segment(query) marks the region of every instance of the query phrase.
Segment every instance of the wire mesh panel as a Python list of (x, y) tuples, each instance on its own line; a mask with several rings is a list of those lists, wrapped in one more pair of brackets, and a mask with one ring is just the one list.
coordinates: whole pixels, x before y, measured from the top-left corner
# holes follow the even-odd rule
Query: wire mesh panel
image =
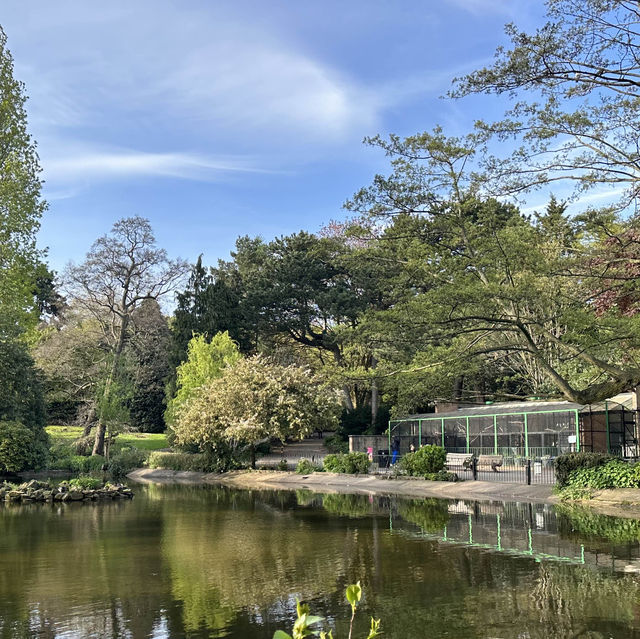
[(531, 413), (527, 414), (527, 454), (532, 457), (554, 457), (560, 454), (577, 450), (576, 425), (575, 411), (557, 412)]
[(442, 419), (431, 419), (426, 419), (421, 422), (422, 431), (421, 436), (421, 445), (435, 445), (442, 446)]
[(493, 416), (474, 416), (469, 418), (469, 444), (471, 450), (480, 454), (489, 454), (497, 452), (497, 443), (495, 429), (496, 424)]
[(496, 415), (496, 423), (497, 443), (499, 451), (504, 455), (510, 456), (524, 456), (525, 452), (525, 418), (524, 414)]
[(444, 418), (444, 446), (447, 451), (458, 452), (468, 452), (467, 437), (467, 419), (455, 417), (453, 418)]
[(580, 435), (583, 450), (594, 452), (606, 452), (626, 458), (638, 458), (638, 443), (635, 411), (631, 410), (623, 405), (608, 401), (587, 408), (580, 413)]

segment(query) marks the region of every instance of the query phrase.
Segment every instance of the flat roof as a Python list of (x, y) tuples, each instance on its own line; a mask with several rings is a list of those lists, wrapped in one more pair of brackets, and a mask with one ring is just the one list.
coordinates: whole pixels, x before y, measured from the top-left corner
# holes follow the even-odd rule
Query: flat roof
[(488, 404), (469, 406), (470, 405), (463, 406), (454, 411), (441, 412), (437, 413), (427, 413), (411, 415), (396, 419), (392, 419), (391, 422), (406, 421), (410, 421), (420, 419), (461, 417), (516, 413), (559, 412), (578, 410), (583, 410), (586, 406), (581, 404), (565, 401), (556, 400), (554, 401), (499, 402)]

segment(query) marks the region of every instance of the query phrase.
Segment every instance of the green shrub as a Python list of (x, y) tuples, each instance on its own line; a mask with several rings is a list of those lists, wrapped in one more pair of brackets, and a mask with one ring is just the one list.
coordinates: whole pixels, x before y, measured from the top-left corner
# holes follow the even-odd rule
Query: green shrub
[(424, 476), (425, 479), (432, 481), (440, 481), (455, 482), (459, 481), (459, 477), (456, 473), (452, 473), (445, 470), (441, 470), (436, 473), (426, 473)]
[(199, 453), (175, 453), (154, 451), (149, 456), (147, 463), (149, 468), (179, 471), (188, 471), (207, 472), (210, 468), (208, 459), (206, 455)]
[(574, 471), (579, 469), (599, 467), (609, 462), (618, 459), (610, 455), (602, 453), (581, 452), (563, 454), (556, 458), (555, 463), (555, 467), (556, 479), (558, 486), (563, 487), (568, 485), (570, 474)]
[(100, 479), (88, 476), (81, 476), (76, 478), (72, 479), (67, 482), (68, 486), (72, 489), (83, 490), (94, 490), (102, 486), (102, 482)]
[(122, 478), (129, 472), (146, 464), (148, 455), (148, 451), (144, 451), (133, 447), (123, 447), (112, 455), (107, 465), (108, 470), (114, 478)]
[[(446, 456), (446, 450), (440, 446), (428, 445), (420, 448), (415, 452), (406, 454), (400, 461), (400, 468), (409, 475), (423, 477), (432, 479), (426, 475), (432, 475), (440, 473), (445, 470)], [(442, 479), (446, 481), (449, 479)]]
[(296, 473), (304, 475), (307, 475), (317, 471), (319, 467), (311, 461), (307, 459), (303, 458), (304, 459), (300, 459), (296, 467)]
[(106, 466), (106, 461), (104, 457), (99, 455), (91, 456), (86, 456), (74, 455), (71, 456), (68, 470), (77, 473), (88, 473), (102, 471)]
[(29, 469), (38, 469), (44, 466), (48, 455), (45, 439), (41, 439), (35, 436), (32, 430), (17, 421), (0, 421), (0, 471), (11, 472), (17, 472)]
[(68, 444), (64, 444), (57, 444), (51, 447), (49, 453), (49, 457), (48, 468), (58, 470), (71, 470), (71, 458), (73, 455), (71, 448)]
[(367, 474), (370, 462), (366, 453), (360, 452), (340, 454), (331, 454), (326, 456), (323, 463), (324, 469), (330, 472), (353, 474)]
[(567, 487), (576, 488), (590, 488), (596, 490), (610, 488), (635, 488), (640, 487), (640, 464), (630, 464), (619, 459), (615, 459), (600, 466), (584, 468), (580, 468), (571, 472), (567, 483)]
[(276, 470), (281, 471), (287, 471), (289, 467), (286, 459), (283, 459), (278, 462), (276, 466)]

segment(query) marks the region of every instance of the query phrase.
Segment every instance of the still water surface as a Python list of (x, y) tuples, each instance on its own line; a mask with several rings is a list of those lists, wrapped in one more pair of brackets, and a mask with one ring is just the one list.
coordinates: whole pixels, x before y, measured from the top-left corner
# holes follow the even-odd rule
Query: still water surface
[(348, 611), (342, 596), (346, 584), (360, 580), (365, 592), (358, 636), (365, 637), (370, 613), (382, 618), (386, 639), (493, 638), (640, 638), (640, 522), (593, 515), (581, 510), (554, 509), (543, 505), (459, 502), (345, 495), (239, 491), (216, 487), (152, 486), (137, 488), (135, 500), (115, 503), (0, 506), (0, 638), (168, 637), (270, 639), (278, 627), (290, 632), (296, 596), (306, 601), (336, 629), (338, 639), (345, 639)]

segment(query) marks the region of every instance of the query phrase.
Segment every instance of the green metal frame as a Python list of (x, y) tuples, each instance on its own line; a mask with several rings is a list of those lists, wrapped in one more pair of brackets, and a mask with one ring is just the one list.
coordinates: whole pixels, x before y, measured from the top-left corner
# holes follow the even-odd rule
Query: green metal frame
[[(388, 437), (390, 451), (392, 424), (396, 425), (406, 422), (418, 422), (418, 439), (420, 447), (423, 440), (422, 436), (423, 422), (440, 420), (441, 432), (441, 445), (445, 448), (445, 420), (465, 420), (466, 440), (466, 452), (470, 453), (470, 418), (493, 418), (494, 453), (498, 455), (498, 446), (497, 442), (498, 432), (498, 417), (522, 416), (524, 420), (524, 442), (525, 456), (529, 457), (529, 431), (528, 416), (534, 415), (558, 413), (565, 414), (573, 414), (574, 418), (576, 442), (575, 450), (580, 452), (580, 424), (579, 409), (566, 409), (564, 410), (525, 411), (504, 413), (492, 413), (443, 417), (439, 416), (419, 418), (403, 418), (389, 421)], [(607, 425), (607, 436), (608, 448), (610, 448), (609, 435), (609, 420), (607, 402), (605, 406)]]

